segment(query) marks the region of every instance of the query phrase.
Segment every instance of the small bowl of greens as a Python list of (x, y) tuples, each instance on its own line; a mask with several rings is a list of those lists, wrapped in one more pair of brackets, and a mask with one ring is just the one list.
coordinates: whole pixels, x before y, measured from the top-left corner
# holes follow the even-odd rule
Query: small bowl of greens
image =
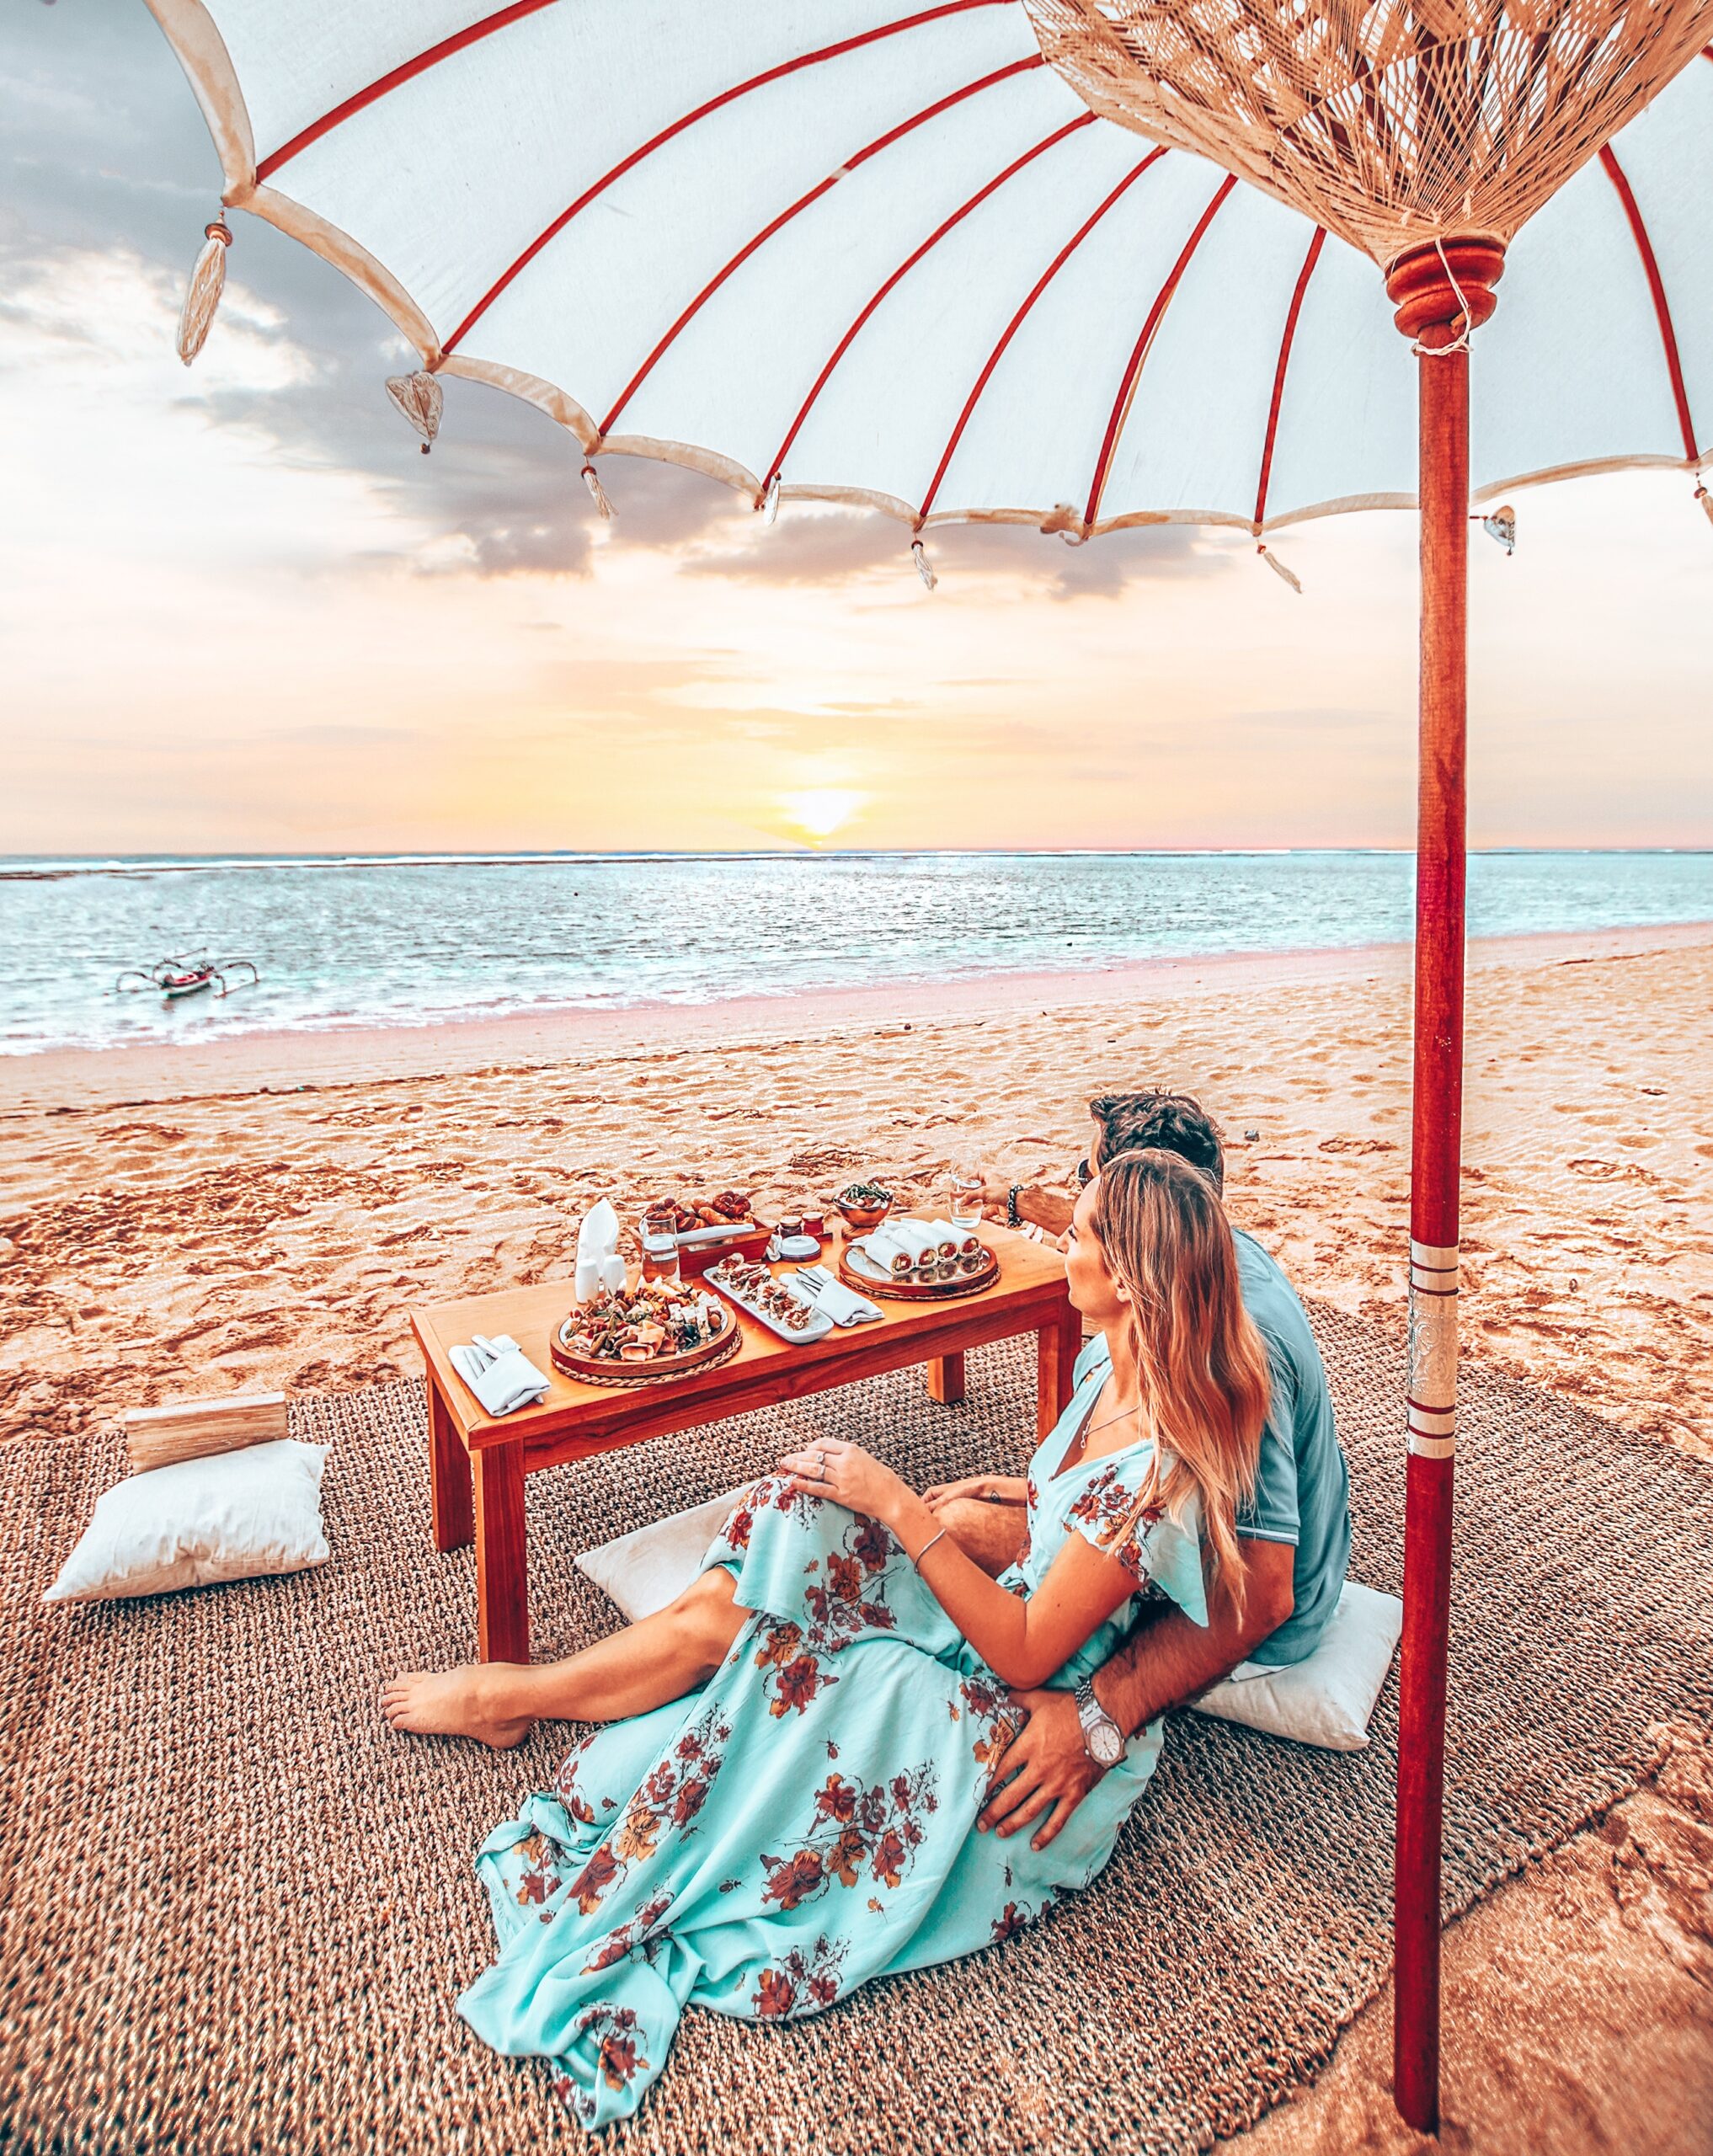
[(834, 1203), (850, 1228), (857, 1232), (866, 1232), (878, 1226), (889, 1214), (894, 1202), (892, 1192), (873, 1182), (854, 1182), (839, 1193)]

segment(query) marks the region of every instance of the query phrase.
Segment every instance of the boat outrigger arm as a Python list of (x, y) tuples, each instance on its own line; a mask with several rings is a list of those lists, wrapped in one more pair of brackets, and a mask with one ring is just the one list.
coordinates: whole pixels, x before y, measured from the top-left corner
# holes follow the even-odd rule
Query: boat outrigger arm
[(163, 958), (147, 970), (132, 969), (120, 974), (115, 984), (115, 992), (135, 992), (156, 988), (169, 1001), (209, 990), (222, 998), (243, 986), (259, 985), (259, 973), (253, 962), (240, 958), (226, 958), (216, 963), (205, 954), (180, 954)]

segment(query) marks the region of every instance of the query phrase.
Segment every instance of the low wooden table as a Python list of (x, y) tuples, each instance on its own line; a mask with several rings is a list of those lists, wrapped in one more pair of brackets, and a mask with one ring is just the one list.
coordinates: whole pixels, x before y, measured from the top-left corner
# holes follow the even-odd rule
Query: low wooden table
[[(409, 1320), (427, 1364), (433, 1540), (443, 1553), (476, 1541), (480, 1657), (521, 1662), (529, 1658), (524, 1476), (538, 1470), (803, 1396), (917, 1363), (926, 1363), (930, 1396), (951, 1405), (964, 1398), (964, 1355), (968, 1348), (1033, 1331), (1038, 1337), (1038, 1433), (1046, 1435), (1067, 1405), (1081, 1335), (1059, 1254), (1021, 1235), (995, 1227), (983, 1233), (1001, 1259), (1000, 1279), (979, 1294), (934, 1304), (880, 1300), (881, 1321), (838, 1329), (816, 1344), (787, 1343), (740, 1312), (741, 1347), (721, 1366), (656, 1385), (615, 1390), (570, 1380), (552, 1369), (547, 1341), (572, 1305), (572, 1283), (562, 1280), (415, 1310)], [(452, 1367), (449, 1350), (478, 1334), (509, 1334), (551, 1381), (544, 1401), (500, 1419), (488, 1417)], [(824, 1245), (824, 1262), (836, 1267), (837, 1235)]]

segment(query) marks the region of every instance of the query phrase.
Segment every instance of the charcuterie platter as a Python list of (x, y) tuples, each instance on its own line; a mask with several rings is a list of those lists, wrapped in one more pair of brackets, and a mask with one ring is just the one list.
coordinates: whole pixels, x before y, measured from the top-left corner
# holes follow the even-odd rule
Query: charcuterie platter
[(625, 1387), (658, 1383), (718, 1364), (737, 1352), (740, 1337), (735, 1320), (717, 1299), (703, 1291), (648, 1283), (616, 1292), (603, 1290), (571, 1310), (550, 1337), (550, 1357), (557, 1369), (583, 1382)]

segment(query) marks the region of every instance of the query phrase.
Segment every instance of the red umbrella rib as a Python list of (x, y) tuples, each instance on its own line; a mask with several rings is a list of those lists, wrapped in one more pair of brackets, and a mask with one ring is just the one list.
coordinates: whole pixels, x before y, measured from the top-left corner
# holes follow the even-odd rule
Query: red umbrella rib
[(641, 385), (702, 306), (766, 242), (851, 173), (917, 129), (978, 93), (1045, 64), (1038, 52), (1015, 61), (943, 96), (860, 149), (776, 216), (739, 249), (689, 302), (644, 360), (600, 424), (600, 436), (606, 436)]
[(553, 0), (514, 0), (514, 3), (450, 36), (385, 74), (335, 107), (262, 160), (256, 168), (255, 183), (260, 185), (291, 158), (359, 112), (441, 61), (515, 22), (555, 3)]
[(1235, 176), (1227, 176), (1210, 200), (1155, 301), (1134, 349), (1110, 416), (1094, 474), (1083, 522), (1085, 530), (1091, 531), (1096, 524), (1111, 459), (1131, 405), (1140, 374), (1164, 314), (1211, 222), (1237, 184)]
[(1664, 284), (1643, 216), (1629, 182), (1609, 145), (1599, 151), (1599, 161), (1617, 192), (1625, 210), (1650, 289), (1668, 369), (1686, 458), (1694, 463), (1699, 452), (1675, 331)]
[(976, 8), (1014, 4), (1014, 0), (941, 0), (941, 3), (889, 24), (880, 25), (773, 66), (708, 99), (659, 131), (599, 178), (566, 208), (505, 270), (443, 344), (442, 352), (449, 355), (524, 268), (595, 198), (656, 151), (712, 113), (744, 96), (811, 67), (822, 64), (881, 40)]

